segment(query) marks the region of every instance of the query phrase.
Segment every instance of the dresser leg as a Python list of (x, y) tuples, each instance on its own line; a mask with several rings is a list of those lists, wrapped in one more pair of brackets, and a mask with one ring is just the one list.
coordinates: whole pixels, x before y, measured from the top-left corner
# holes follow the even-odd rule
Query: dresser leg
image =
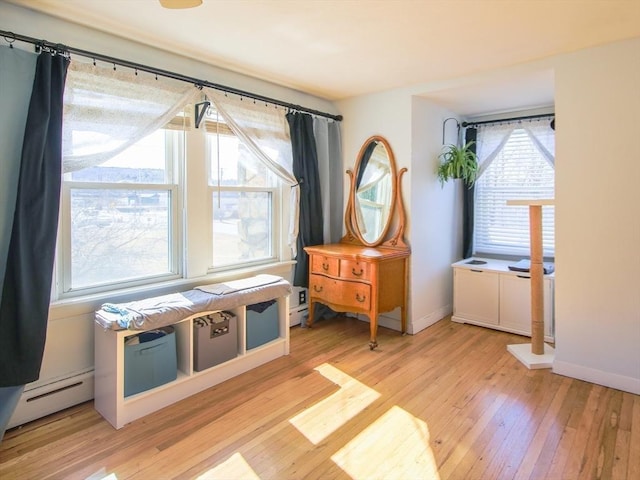
[(370, 350), (374, 350), (378, 345), (377, 340), (377, 327), (378, 329), (377, 320), (377, 315), (371, 315), (370, 322), (370, 339), (369, 346)]
[(314, 315), (314, 301), (310, 299), (309, 298), (308, 317), (306, 323), (307, 328), (311, 328), (313, 323)]

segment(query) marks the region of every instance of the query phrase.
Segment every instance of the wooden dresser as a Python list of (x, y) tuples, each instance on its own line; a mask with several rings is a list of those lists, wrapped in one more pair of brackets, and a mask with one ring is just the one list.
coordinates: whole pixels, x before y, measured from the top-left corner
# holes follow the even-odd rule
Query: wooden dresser
[(389, 143), (382, 136), (373, 136), (365, 141), (358, 155), (354, 171), (347, 170), (350, 180), (350, 191), (345, 213), (345, 224), (346, 234), (339, 243), (304, 247), (309, 257), (309, 317), (307, 324), (310, 328), (313, 324), (315, 303), (320, 302), (338, 312), (362, 313), (368, 316), (370, 323), (370, 337), (369, 346), (372, 351), (377, 347), (378, 314), (400, 307), (401, 311), (401, 333), (406, 334), (407, 324), (408, 269), (410, 249), (404, 240), (405, 215), (401, 191), (401, 177), (408, 170), (404, 168), (397, 171), (394, 157)]
[(371, 247), (338, 243), (304, 248), (309, 256), (310, 265), (309, 286), (309, 319), (306, 325), (311, 326), (314, 318), (314, 304), (318, 301), (339, 312), (365, 313), (370, 319), (370, 348), (374, 349), (377, 345), (378, 314), (401, 307), (401, 332), (406, 334), (407, 280), (409, 251), (383, 247)]

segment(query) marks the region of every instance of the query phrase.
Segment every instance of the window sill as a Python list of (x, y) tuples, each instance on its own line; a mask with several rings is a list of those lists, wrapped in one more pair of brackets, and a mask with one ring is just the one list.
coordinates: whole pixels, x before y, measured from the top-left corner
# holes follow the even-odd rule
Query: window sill
[(81, 315), (91, 314), (100, 308), (103, 303), (121, 303), (188, 290), (197, 286), (233, 280), (262, 273), (268, 273), (289, 278), (295, 261), (285, 261), (241, 269), (229, 270), (195, 278), (181, 279), (111, 291), (63, 299), (51, 302), (49, 310), (49, 317), (50, 321)]

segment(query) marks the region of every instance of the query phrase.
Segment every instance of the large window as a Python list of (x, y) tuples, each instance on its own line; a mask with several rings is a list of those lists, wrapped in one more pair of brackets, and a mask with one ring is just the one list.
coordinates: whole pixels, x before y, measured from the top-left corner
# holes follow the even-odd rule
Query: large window
[[(101, 164), (66, 174), (64, 180), (62, 216), (62, 249), (63, 291), (67, 292), (94, 287), (138, 281), (142, 279), (170, 277), (179, 274), (179, 256), (175, 246), (179, 244), (180, 230), (177, 216), (180, 193), (177, 168), (181, 161), (182, 132), (161, 129), (144, 138), (113, 158)], [(91, 136), (84, 132), (89, 141)]]
[[(73, 91), (65, 96), (65, 129), (63, 143), (68, 169), (63, 180), (55, 298), (90, 294), (184, 278), (194, 278), (224, 270), (251, 267), (276, 261), (287, 254), (282, 248), (284, 232), (280, 225), (283, 189), (280, 178), (238, 138), (219, 115), (207, 116), (200, 128), (195, 128), (192, 114), (194, 97), (170, 107), (171, 117), (164, 113), (161, 122), (138, 96), (139, 88), (130, 96), (139, 98), (134, 106), (121, 93), (124, 78), (113, 88), (112, 80), (89, 71), (90, 80), (79, 85), (79, 72), (71, 83)], [(252, 132), (267, 140), (275, 135), (256, 115), (252, 124)], [(142, 109), (147, 121), (138, 121), (134, 107)], [(135, 141), (134, 131), (152, 132)], [(272, 153), (267, 146), (262, 151)]]
[[(530, 253), (529, 246), (529, 212), (527, 206), (507, 206), (507, 200), (518, 199), (554, 199), (553, 133), (547, 120), (530, 125), (525, 123), (508, 129), (503, 126), (493, 129), (489, 126), (478, 132), (478, 154), (481, 167), (481, 174), (475, 184), (475, 209), (474, 252), (479, 255), (484, 254), (499, 254), (528, 257)], [(543, 248), (545, 256), (554, 257), (554, 241), (555, 235), (553, 207), (543, 207)], [(491, 145), (489, 149), (481, 147)]]
[(208, 130), (207, 139), (209, 182), (209, 196), (212, 207), (212, 247), (213, 269), (226, 268), (240, 264), (258, 263), (275, 258), (275, 234), (277, 230), (278, 182), (275, 175), (234, 135), (220, 122), (218, 126), (211, 120)]

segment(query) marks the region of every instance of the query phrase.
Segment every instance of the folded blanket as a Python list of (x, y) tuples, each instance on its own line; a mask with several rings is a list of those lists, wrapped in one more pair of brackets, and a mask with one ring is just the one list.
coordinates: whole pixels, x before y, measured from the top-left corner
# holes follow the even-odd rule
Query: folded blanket
[(182, 292), (171, 294), (120, 304), (105, 303), (95, 315), (95, 322), (107, 329), (119, 329), (145, 330), (173, 324), (193, 315), (206, 311), (210, 312), (233, 309), (242, 305), (250, 305), (290, 295), (292, 289), (290, 283), (280, 277), (269, 275), (258, 275), (259, 279), (255, 277), (249, 278), (244, 281), (236, 281), (221, 285), (232, 285), (225, 289), (223, 294), (210, 293), (204, 290), (205, 286)]

